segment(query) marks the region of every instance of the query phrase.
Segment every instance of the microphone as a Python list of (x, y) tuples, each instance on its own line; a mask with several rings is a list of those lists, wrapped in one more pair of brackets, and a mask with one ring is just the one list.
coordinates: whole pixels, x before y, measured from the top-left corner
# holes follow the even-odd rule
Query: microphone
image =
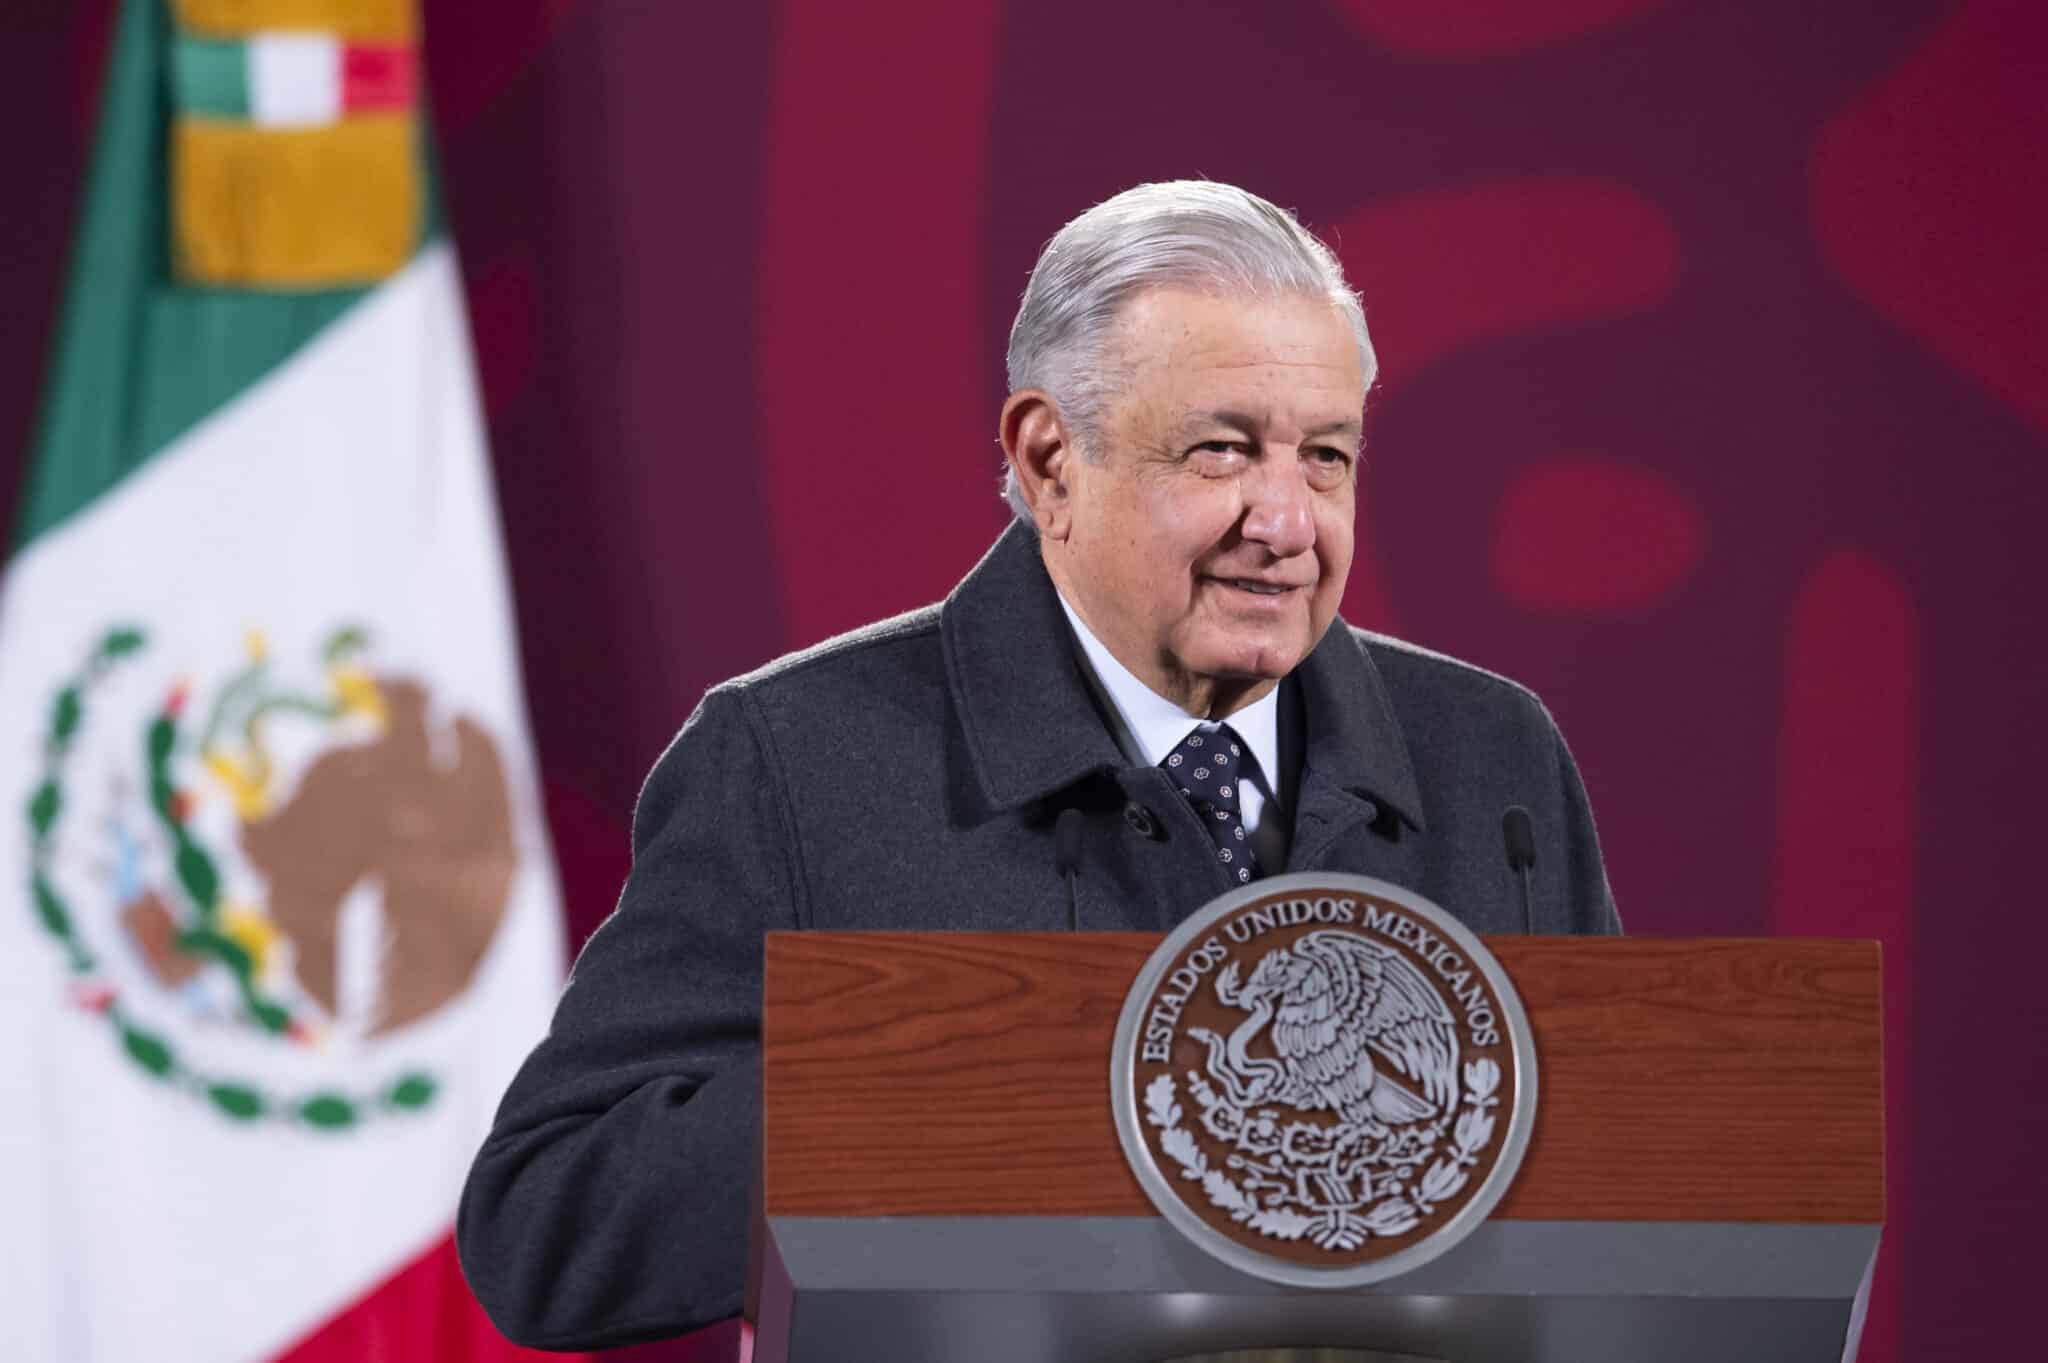
[(1079, 809), (1068, 807), (1057, 816), (1054, 827), (1055, 854), (1056, 870), (1065, 879), (1068, 892), (1070, 915), (1070, 930), (1078, 931), (1078, 892), (1076, 883), (1081, 860), (1081, 846), (1083, 819)]
[(1531, 904), (1530, 873), (1537, 859), (1531, 816), (1524, 807), (1517, 805), (1508, 808), (1503, 815), (1503, 833), (1507, 863), (1511, 869), (1519, 874), (1526, 932), (1533, 933), (1533, 918)]

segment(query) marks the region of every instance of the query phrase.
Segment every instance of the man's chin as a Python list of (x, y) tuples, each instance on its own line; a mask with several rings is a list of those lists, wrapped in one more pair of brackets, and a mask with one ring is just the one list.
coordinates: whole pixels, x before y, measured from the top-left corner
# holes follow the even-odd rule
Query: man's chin
[(1279, 681), (1295, 669), (1306, 655), (1298, 640), (1283, 642), (1269, 638), (1234, 643), (1216, 650), (1205, 660), (1208, 664), (1194, 670), (1225, 686), (1242, 687)]

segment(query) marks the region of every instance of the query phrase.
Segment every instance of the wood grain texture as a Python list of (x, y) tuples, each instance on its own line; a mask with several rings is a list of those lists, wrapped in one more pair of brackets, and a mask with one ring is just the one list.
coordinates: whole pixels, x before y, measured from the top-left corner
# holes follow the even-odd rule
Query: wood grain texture
[[(1159, 938), (1148, 934), (773, 933), (767, 940), (764, 1148), (766, 1207), (771, 1216), (1152, 1215), (1152, 1208), (1125, 1165), (1111, 1117), (1108, 1056), (1122, 998)], [(1520, 989), (1537, 1039), (1541, 1084), (1537, 1127), (1522, 1171), (1495, 1215), (1531, 1219), (1876, 1222), (1883, 1220), (1878, 950), (1874, 942), (1501, 938), (1487, 940)]]

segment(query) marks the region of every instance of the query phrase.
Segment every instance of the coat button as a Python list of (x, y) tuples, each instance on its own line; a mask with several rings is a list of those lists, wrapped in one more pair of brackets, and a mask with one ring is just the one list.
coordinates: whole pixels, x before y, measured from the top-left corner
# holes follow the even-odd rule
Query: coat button
[(1361, 806), (1361, 812), (1364, 819), (1368, 824), (1376, 824), (1380, 817), (1380, 811), (1377, 805), (1369, 800), (1365, 800)]
[(1123, 813), (1126, 824), (1139, 836), (1149, 839), (1156, 838), (1159, 832), (1158, 825), (1151, 812), (1139, 804), (1134, 802), (1126, 804)]

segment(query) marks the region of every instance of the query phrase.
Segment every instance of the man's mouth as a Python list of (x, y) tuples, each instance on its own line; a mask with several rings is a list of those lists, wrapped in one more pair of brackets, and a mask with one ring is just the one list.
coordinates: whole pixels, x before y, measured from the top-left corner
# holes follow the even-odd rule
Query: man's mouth
[(1259, 595), (1270, 596), (1281, 595), (1299, 588), (1291, 584), (1266, 582), (1252, 579), (1219, 577), (1214, 580), (1227, 586)]

